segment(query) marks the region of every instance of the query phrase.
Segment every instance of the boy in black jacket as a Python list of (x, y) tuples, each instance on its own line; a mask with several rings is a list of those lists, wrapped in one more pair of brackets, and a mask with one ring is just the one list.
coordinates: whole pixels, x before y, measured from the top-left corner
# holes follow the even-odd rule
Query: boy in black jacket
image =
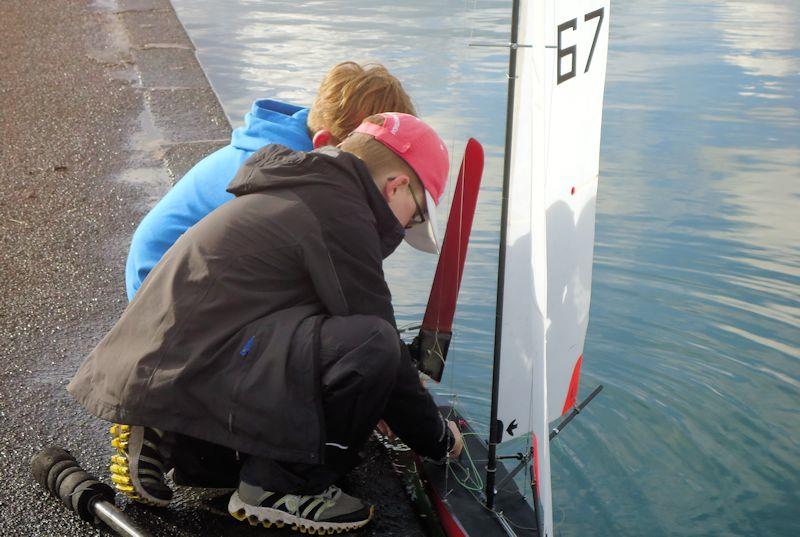
[(339, 490), (334, 483), (357, 464), (357, 452), (381, 417), (418, 454), (437, 459), (460, 453), (461, 439), (456, 426), (443, 420), (397, 335), (390, 295), (381, 264), (403, 238), (419, 249), (436, 252), (435, 207), (446, 183), (449, 161), (444, 144), (430, 127), (410, 114), (386, 113), (369, 118), (339, 146), (301, 154), (273, 144), (257, 152), (244, 165), (227, 189), (237, 197), (218, 208), (183, 235), (152, 271), (116, 325), (88, 357), (68, 388), (91, 413), (118, 424), (111, 428), (118, 451), (110, 470), (118, 489), (145, 503), (168, 505), (172, 493), (163, 481), (165, 430), (246, 454), (229, 508), (234, 517), (315, 532), (355, 529), (369, 522), (373, 508)]

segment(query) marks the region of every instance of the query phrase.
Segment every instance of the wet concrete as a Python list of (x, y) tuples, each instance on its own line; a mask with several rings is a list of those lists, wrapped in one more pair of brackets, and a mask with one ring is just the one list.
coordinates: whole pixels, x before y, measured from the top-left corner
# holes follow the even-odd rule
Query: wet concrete
[[(84, 412), (67, 394), (64, 387), (82, 360), (112, 325), (126, 306), (123, 268), (131, 233), (143, 215), (196, 161), (228, 141), (230, 127), (195, 58), (192, 45), (167, 0), (99, 0), (94, 2), (67, 0), (9, 0), (0, 5), (0, 124), (2, 133), (0, 187), (0, 536), (75, 536), (105, 534), (78, 519), (36, 485), (30, 475), (29, 458), (43, 446), (55, 444), (69, 449), (89, 471), (102, 476), (110, 451), (105, 424)], [(362, 535), (421, 535), (420, 528), (383, 454), (371, 445), (366, 453), (367, 462), (349, 477), (344, 487), (378, 505), (378, 518)], [(207, 510), (196, 491), (180, 490), (172, 507), (159, 510), (121, 502), (128, 514), (155, 535), (279, 535), (285, 533), (253, 528)]]

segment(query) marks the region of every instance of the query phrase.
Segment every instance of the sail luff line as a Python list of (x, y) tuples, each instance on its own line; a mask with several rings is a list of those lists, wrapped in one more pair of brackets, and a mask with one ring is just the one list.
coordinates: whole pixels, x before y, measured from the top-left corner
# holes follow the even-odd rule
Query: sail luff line
[(498, 408), (499, 374), (501, 350), (505, 272), (507, 225), (509, 206), (509, 191), (511, 164), (511, 146), (514, 123), (517, 54), (520, 4), (520, 0), (513, 0), (510, 39), (508, 75), (508, 89), (506, 113), (505, 146), (503, 169), (503, 180), (501, 200), (501, 219), (496, 300), (493, 366), (489, 428), (488, 459), (486, 469), (486, 507), (491, 511), (494, 507), (496, 463), (496, 448), (502, 433), (497, 424)]

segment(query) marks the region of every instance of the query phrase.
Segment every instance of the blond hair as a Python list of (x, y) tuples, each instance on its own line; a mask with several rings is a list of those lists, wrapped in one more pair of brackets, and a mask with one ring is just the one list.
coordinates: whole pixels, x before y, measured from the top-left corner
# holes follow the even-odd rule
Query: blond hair
[[(341, 149), (357, 156), (364, 162), (373, 178), (379, 178), (391, 174), (403, 174), (408, 175), (412, 183), (418, 184), (420, 188), (424, 188), (415, 171), (402, 158), (372, 136), (368, 134), (353, 131), (339, 146)], [(364, 118), (364, 122), (369, 122), (379, 125), (383, 125), (385, 118), (379, 114)]]
[(328, 72), (320, 85), (316, 99), (310, 110), (307, 123), (312, 135), (323, 129), (329, 129), (336, 140), (341, 141), (360, 124), (365, 117), (382, 112), (398, 112), (417, 115), (410, 98), (397, 78), (390, 74), (386, 68), (379, 64), (367, 64), (363, 66), (350, 61), (337, 64)]

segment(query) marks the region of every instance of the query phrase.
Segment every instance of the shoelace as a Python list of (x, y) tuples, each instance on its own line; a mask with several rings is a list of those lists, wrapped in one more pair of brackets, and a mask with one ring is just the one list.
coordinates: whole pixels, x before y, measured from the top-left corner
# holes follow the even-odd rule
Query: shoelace
[(337, 500), (341, 494), (341, 489), (333, 485), (332, 485), (321, 494), (320, 495), (323, 499), (323, 504), (321, 508), (317, 511), (316, 518), (320, 515), (325, 511), (331, 507), (335, 505)]
[(331, 500), (335, 500), (339, 495), (342, 491), (337, 487), (332, 485), (321, 494), (321, 495)]

